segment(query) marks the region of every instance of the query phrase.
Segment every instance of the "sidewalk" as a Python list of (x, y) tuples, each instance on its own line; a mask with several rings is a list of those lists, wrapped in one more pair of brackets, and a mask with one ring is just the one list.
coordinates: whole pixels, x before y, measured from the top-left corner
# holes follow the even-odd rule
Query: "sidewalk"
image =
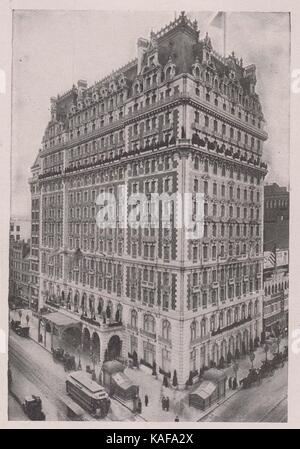
[[(247, 376), (251, 367), (251, 362), (248, 354), (237, 361), (239, 366), (238, 370), (237, 375), (238, 380), (240, 380)], [(266, 359), (266, 354), (264, 349), (264, 345), (257, 348), (254, 353), (255, 357), (253, 363), (253, 368), (260, 368), (262, 361)], [(230, 367), (224, 369), (225, 372), (228, 378), (230, 377), (234, 377), (234, 372), (231, 365)], [(286, 337), (281, 340), (280, 345), (280, 350), (281, 352), (288, 343), (288, 342)], [(270, 350), (267, 354), (268, 359), (272, 359), (273, 355)], [(276, 346), (276, 352), (277, 350), (277, 344)]]
[[(142, 365), (141, 365), (139, 369), (133, 368), (126, 368), (125, 372), (130, 379), (135, 383), (139, 385), (139, 392), (142, 402), (142, 416), (146, 421), (153, 422), (173, 422), (177, 414), (181, 422), (192, 422), (198, 421), (238, 392), (240, 390), (226, 390), (226, 397), (215, 403), (209, 408), (203, 411), (189, 406), (188, 399), (190, 390), (178, 390), (171, 387), (167, 388), (162, 386), (162, 381), (152, 376), (150, 370)], [(170, 400), (170, 408), (168, 412), (163, 410), (162, 409), (161, 399), (163, 395), (166, 397), (168, 396)], [(144, 400), (146, 393), (149, 398), (149, 402), (146, 408)]]
[[(27, 325), (26, 317), (27, 313), (30, 317), (28, 324), (30, 327), (30, 338), (41, 347), (51, 353), (51, 336), (50, 332), (47, 332), (46, 339), (46, 345), (42, 342), (38, 342), (38, 318), (34, 316), (31, 310), (24, 310), (22, 314), (21, 321), (21, 325)], [(75, 349), (75, 348), (69, 345), (64, 341), (59, 341), (57, 336), (53, 334), (53, 344), (54, 348), (61, 346), (65, 352), (69, 352), (71, 355), (75, 355), (76, 362), (76, 366), (78, 366), (79, 358), (78, 352)], [(89, 354), (85, 353), (81, 353), (80, 357), (82, 369), (85, 370), (87, 365), (92, 365), (91, 359)], [(20, 320), (19, 316), (18, 311), (10, 311), (10, 319)], [(100, 372), (100, 367), (96, 365), (96, 375), (99, 376)], [(43, 328), (41, 332), (43, 336), (44, 334)]]
[[(142, 402), (142, 415), (145, 420), (152, 422), (172, 422), (178, 414), (180, 421), (197, 421), (202, 420), (210, 413), (233, 396), (239, 393), (240, 389), (235, 390), (229, 389), (227, 383), (226, 396), (221, 399), (210, 407), (203, 411), (195, 408), (188, 405), (188, 399), (190, 390), (186, 390), (180, 391), (173, 388), (166, 388), (162, 386), (162, 381), (151, 375), (151, 370), (141, 364), (139, 369), (133, 368), (126, 368), (125, 372), (132, 381), (140, 387), (140, 395)], [(239, 368), (237, 374), (238, 381), (247, 376), (251, 367), (251, 362), (248, 354), (246, 357), (241, 357), (238, 361)], [(264, 347), (259, 347), (255, 352), (255, 358), (253, 364), (254, 368), (259, 368), (262, 360), (265, 360), (265, 354)], [(163, 395), (169, 397), (170, 401), (170, 410), (167, 412), (162, 410), (161, 399)], [(231, 365), (223, 370), (228, 378), (234, 376), (234, 372)], [(286, 338), (281, 341), (280, 350), (288, 343)], [(149, 398), (149, 403), (146, 408), (144, 400), (146, 393)], [(268, 358), (270, 359), (274, 356), (268, 351)]]
[[(188, 405), (189, 390), (180, 391), (173, 388), (166, 388), (162, 386), (162, 380), (155, 378), (152, 374), (150, 369), (141, 364), (140, 369), (130, 368), (126, 368), (125, 372), (132, 381), (139, 386), (142, 403), (142, 419), (151, 422), (172, 422), (178, 414), (180, 421), (195, 421), (204, 420), (205, 416), (209, 414), (234, 395), (239, 393), (239, 389), (236, 390), (226, 389), (226, 396), (206, 410), (202, 411)], [(42, 344), (38, 342), (38, 319), (32, 315), (31, 311), (24, 310), (22, 317), (22, 324), (26, 325), (26, 314), (30, 315), (30, 338), (41, 347), (51, 352), (50, 342), (51, 344), (50, 334), (48, 333), (46, 341), (46, 347)], [(251, 367), (251, 362), (248, 354), (238, 360), (238, 370), (237, 375), (238, 381), (247, 376)], [(127, 415), (127, 419), (134, 420), (134, 415), (128, 416), (130, 413), (124, 406), (119, 403), (116, 406), (116, 414), (110, 419), (123, 420), (123, 415)], [(254, 368), (260, 368), (262, 360), (265, 360), (266, 356), (264, 346), (256, 349), (253, 364)], [(92, 365), (90, 358), (88, 354), (81, 354), (81, 361), (82, 369), (85, 370), (87, 365)], [(168, 396), (170, 401), (170, 407), (169, 412), (162, 410), (161, 400), (162, 396)], [(235, 376), (232, 365), (224, 369), (228, 378)], [(12, 311), (9, 318), (19, 319), (18, 311)], [(283, 338), (280, 344), (280, 351), (287, 343), (287, 338)], [(63, 344), (64, 349), (74, 355), (74, 348), (70, 348)], [(146, 393), (149, 398), (149, 403), (146, 408), (144, 400)], [(98, 379), (100, 367), (96, 365), (96, 375)], [(267, 352), (268, 360), (273, 357), (272, 352)], [(58, 345), (55, 335), (54, 337), (54, 346)], [(78, 354), (75, 354), (76, 364), (78, 364)], [(137, 421), (141, 418), (136, 417)]]

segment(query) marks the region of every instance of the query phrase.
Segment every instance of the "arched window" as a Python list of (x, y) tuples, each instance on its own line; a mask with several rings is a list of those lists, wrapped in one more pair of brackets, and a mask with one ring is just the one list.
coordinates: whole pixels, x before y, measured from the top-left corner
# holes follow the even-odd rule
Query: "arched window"
[(195, 340), (197, 337), (197, 322), (195, 321), (194, 320), (191, 324), (190, 328), (191, 334), (191, 341)]
[(103, 304), (104, 306), (103, 301), (103, 299), (100, 297), (98, 301), (98, 306), (97, 310), (99, 315), (101, 315), (103, 311)]
[(242, 306), (241, 317), (241, 318), (243, 321), (246, 317), (246, 307), (244, 303)]
[(230, 308), (227, 312), (227, 326), (229, 326), (231, 324), (232, 320), (232, 313)]
[(106, 314), (107, 318), (111, 318), (111, 317), (113, 313), (113, 305), (111, 300), (109, 300), (107, 304), (106, 310)]
[(146, 332), (155, 333), (155, 320), (153, 316), (149, 314), (145, 314), (144, 317), (144, 329)]
[(206, 334), (206, 320), (204, 317), (201, 321), (201, 337), (204, 337)]
[(234, 322), (238, 322), (239, 318), (239, 308), (237, 307), (235, 307), (234, 312)]
[(213, 289), (212, 294), (212, 305), (216, 305), (217, 301), (217, 289)]
[(210, 319), (210, 329), (212, 332), (215, 331), (215, 315), (212, 315)]
[(115, 321), (118, 322), (122, 322), (122, 318), (123, 308), (121, 304), (119, 303), (118, 303), (116, 312), (115, 317)]
[(194, 77), (199, 78), (200, 76), (200, 69), (197, 65), (194, 69)]
[(251, 317), (252, 315), (252, 305), (251, 301), (248, 305), (248, 317)]
[(79, 302), (79, 295), (78, 291), (76, 291), (74, 299), (74, 311), (77, 312), (78, 312)]
[(81, 305), (81, 307), (83, 314), (86, 314), (87, 304), (87, 300), (85, 292), (82, 296)]
[(258, 300), (256, 300), (254, 306), (254, 315), (257, 315), (258, 311)]
[(138, 315), (136, 310), (132, 310), (131, 313), (131, 325), (133, 328), (137, 328), (138, 319)]
[(219, 327), (221, 328), (223, 327), (224, 317), (223, 312), (220, 312), (219, 317)]
[(171, 325), (169, 321), (168, 320), (164, 320), (162, 323), (162, 334), (163, 338), (167, 340), (171, 340)]
[(89, 298), (89, 310), (92, 317), (95, 315), (95, 300), (93, 295), (92, 294)]

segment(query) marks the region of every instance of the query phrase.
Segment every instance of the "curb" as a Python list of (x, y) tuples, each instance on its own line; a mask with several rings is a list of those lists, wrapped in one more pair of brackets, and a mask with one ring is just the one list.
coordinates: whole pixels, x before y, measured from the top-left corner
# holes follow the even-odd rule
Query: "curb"
[(210, 410), (205, 413), (202, 417), (197, 420), (196, 421), (196, 422), (200, 422), (201, 421), (211, 413), (213, 413), (218, 407), (222, 405), (230, 399), (243, 388), (239, 387), (236, 391), (229, 396), (224, 398), (225, 399), (221, 401), (216, 403), (216, 405)]

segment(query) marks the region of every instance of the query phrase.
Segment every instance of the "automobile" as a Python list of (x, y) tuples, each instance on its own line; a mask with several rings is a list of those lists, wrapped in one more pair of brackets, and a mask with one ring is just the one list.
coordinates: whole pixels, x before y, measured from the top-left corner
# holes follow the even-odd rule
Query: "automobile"
[(22, 404), (22, 407), (25, 413), (31, 420), (36, 421), (40, 420), (42, 421), (46, 419), (46, 417), (43, 411), (42, 410), (42, 401), (40, 397), (35, 395), (30, 396), (26, 397), (25, 398)]
[(29, 334), (30, 328), (29, 326), (18, 326), (15, 330), (16, 334), (23, 337), (28, 338), (29, 338)]
[(14, 320), (12, 319), (10, 323), (11, 329), (15, 331), (16, 331), (17, 328), (21, 325), (21, 321), (19, 320)]
[(58, 348), (52, 348), (52, 352), (53, 358), (61, 361), (64, 361), (64, 349), (60, 347), (56, 347)]

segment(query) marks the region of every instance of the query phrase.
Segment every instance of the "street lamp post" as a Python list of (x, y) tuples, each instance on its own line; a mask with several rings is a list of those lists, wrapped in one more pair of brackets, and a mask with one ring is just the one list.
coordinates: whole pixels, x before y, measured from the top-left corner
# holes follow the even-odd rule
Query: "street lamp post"
[(92, 376), (92, 380), (94, 380), (95, 382), (96, 378), (95, 368), (96, 362), (96, 355), (93, 350), (92, 348), (91, 355), (91, 360), (93, 368)]
[(237, 386), (238, 384), (237, 375), (239, 367), (239, 365), (237, 361), (235, 359), (232, 366), (235, 376), (236, 384)]
[(251, 364), (251, 368), (253, 371), (253, 364), (255, 357), (255, 356), (254, 352), (250, 352), (249, 358), (250, 358)]

